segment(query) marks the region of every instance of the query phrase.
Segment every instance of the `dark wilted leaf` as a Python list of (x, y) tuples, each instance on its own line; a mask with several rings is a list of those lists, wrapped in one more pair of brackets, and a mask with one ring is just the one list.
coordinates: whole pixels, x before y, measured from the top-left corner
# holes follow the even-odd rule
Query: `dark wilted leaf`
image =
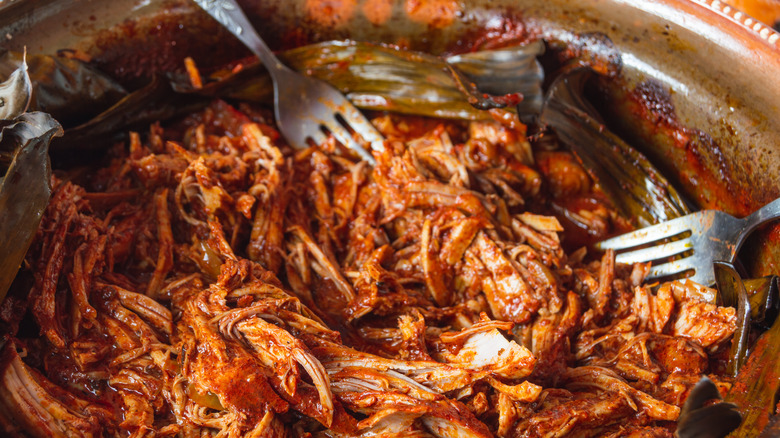
[(0, 83), (0, 120), (10, 120), (15, 118), (25, 112), (29, 105), (32, 94), (32, 85), (28, 73), (28, 68), (23, 55), (21, 59), (10, 66), (13, 70), (8, 74), (0, 70), (0, 77), (6, 77), (6, 80)]
[[(65, 127), (71, 127), (87, 121), (112, 105), (127, 94), (126, 90), (113, 79), (83, 61), (65, 56), (33, 55), (27, 57), (28, 70), (33, 89), (29, 110), (48, 112)], [(23, 54), (0, 49), (0, 78), (22, 62)]]
[(675, 435), (679, 438), (721, 438), (726, 436), (740, 424), (742, 415), (736, 410), (737, 406), (731, 403), (719, 402), (711, 403), (716, 400), (721, 400), (720, 394), (714, 383), (708, 377), (703, 376), (691, 391), (686, 400), (679, 416), (677, 429)]
[(780, 290), (777, 276), (773, 275), (754, 279), (745, 279), (743, 282), (745, 286), (750, 304), (751, 319), (753, 323), (767, 329), (771, 326), (778, 313), (778, 305)]
[(640, 153), (622, 140), (597, 119), (597, 113), (583, 97), (583, 87), (593, 72), (589, 69), (581, 68), (561, 75), (554, 81), (547, 93), (540, 121), (554, 130), (557, 135), (576, 155), (625, 217), (636, 218), (638, 227), (644, 227), (687, 214), (691, 212), (676, 190), (652, 164)]
[[(394, 111), (407, 114), (460, 119), (490, 119), (490, 113), (474, 108), (458, 87), (446, 62), (439, 57), (364, 43), (348, 42), (329, 42), (302, 47), (286, 52), (281, 56), (294, 68), (329, 82), (341, 90), (361, 109)], [(128, 129), (189, 112), (206, 103), (208, 98), (228, 98), (259, 103), (271, 103), (273, 97), (271, 80), (261, 65), (257, 63), (220, 77), (198, 89), (191, 88), (185, 77), (171, 76), (170, 83), (158, 77), (146, 86), (129, 94), (87, 122), (66, 131), (66, 135), (54, 143), (53, 150), (59, 155), (77, 150), (93, 150), (101, 148), (114, 141), (113, 135)], [(466, 66), (476, 84), (482, 84), (490, 74), (489, 69), (494, 67), (502, 60), (511, 59), (518, 70), (514, 76), (509, 69), (501, 73), (503, 86), (516, 81), (519, 88), (510, 90), (505, 93), (519, 92), (531, 96), (539, 94), (542, 79), (535, 57), (543, 48), (542, 43), (494, 51), (476, 52), (452, 61), (455, 67)], [(534, 111), (535, 106), (529, 104), (528, 111)], [(500, 84), (493, 83), (492, 87), (495, 91)], [(531, 103), (536, 102), (541, 97), (533, 97)]]
[[(489, 99), (491, 96), (472, 96), (467, 93), (491, 93), (501, 95), (518, 93), (530, 104), (520, 107), (525, 111), (538, 111), (543, 75), (535, 57), (543, 52), (542, 42), (498, 50), (478, 52), (445, 59), (427, 54), (402, 50), (373, 44), (349, 42), (328, 42), (301, 47), (283, 53), (279, 56), (293, 68), (328, 82), (344, 93), (358, 108), (436, 117), (473, 120), (491, 118), (490, 114), (475, 108), (469, 103), (470, 99)], [(270, 102), (272, 97), (270, 80), (261, 64), (253, 64), (239, 71), (220, 78), (198, 90), (191, 89), (185, 80), (174, 81), (177, 91), (258, 102)], [(477, 89), (460, 86), (455, 79), (460, 72), (468, 78), (459, 80), (473, 81)], [(508, 98), (505, 103), (514, 103)], [(499, 106), (506, 106), (499, 101)]]
[(37, 112), (23, 114), (11, 122), (4, 122), (0, 134), (0, 152), (9, 159), (10, 163), (0, 184), (0, 302), (5, 295), (19, 268), (25, 254), (35, 234), (51, 193), (48, 148), (51, 139), (62, 134), (62, 128), (49, 114)]
[(134, 128), (142, 128), (156, 121), (168, 119), (177, 115), (192, 112), (208, 102), (201, 97), (192, 95), (185, 95), (173, 92), (168, 82), (157, 76), (150, 84), (129, 94), (109, 108), (82, 125), (67, 130), (64, 137), (55, 141), (52, 147), (52, 152), (57, 154), (59, 159), (67, 159), (67, 155), (80, 150), (98, 150), (117, 140), (116, 135), (121, 135), (129, 129)]
[(722, 305), (736, 308), (737, 314), (736, 329), (732, 340), (727, 371), (730, 375), (735, 376), (746, 359), (748, 351), (748, 340), (750, 332), (751, 316), (751, 307), (745, 287), (740, 276), (732, 264), (724, 261), (715, 261), (714, 268), (716, 283)]
[(759, 436), (768, 424), (777, 407), (777, 395), (780, 388), (780, 362), (778, 354), (780, 350), (780, 319), (776, 319), (771, 328), (759, 337), (752, 347), (746, 362), (740, 369), (730, 391), (726, 397), (726, 401), (736, 404), (742, 413), (744, 420), (733, 436), (742, 437)]

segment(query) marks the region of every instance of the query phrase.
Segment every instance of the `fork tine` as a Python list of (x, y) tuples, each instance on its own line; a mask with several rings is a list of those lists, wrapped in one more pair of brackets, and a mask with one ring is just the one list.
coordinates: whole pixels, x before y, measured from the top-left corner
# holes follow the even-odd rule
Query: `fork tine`
[(343, 122), (347, 124), (365, 140), (370, 144), (372, 149), (380, 152), (384, 150), (384, 140), (377, 130), (363, 114), (354, 107), (342, 108)]
[(373, 166), (376, 163), (372, 155), (368, 152), (354, 139), (349, 131), (336, 120), (327, 125), (326, 127), (339, 142), (346, 147), (356, 152), (363, 159)]
[(662, 223), (617, 236), (600, 242), (595, 245), (597, 249), (602, 250), (610, 249), (619, 250), (627, 249), (669, 238), (689, 230), (692, 215), (687, 215)]
[(685, 258), (661, 264), (652, 266), (648, 274), (647, 279), (650, 280), (673, 275), (682, 273), (689, 270), (696, 270), (696, 264), (693, 257), (687, 257)]
[(354, 150), (365, 160), (375, 166), (375, 159), (358, 143), (344, 127), (339, 125), (338, 118), (344, 118), (344, 124), (351, 128), (377, 150), (382, 150), (384, 145), (382, 136), (339, 90), (326, 82), (313, 79), (292, 70), (281, 62), (258, 34), (235, 0), (195, 0), (197, 4), (235, 36), (260, 59), (270, 75), (274, 86), (274, 106), (277, 125), (290, 146), (300, 149), (308, 148), (307, 139), (312, 138), (318, 143), (321, 136), (315, 133), (323, 123), (343, 145)]
[(693, 244), (691, 238), (687, 238), (659, 245), (628, 252), (618, 254), (616, 257), (616, 262), (629, 264), (634, 263), (642, 263), (669, 257), (682, 253), (693, 248)]
[(304, 149), (308, 146), (306, 142), (307, 137), (311, 136), (313, 139), (315, 135), (311, 135), (303, 130), (295, 130), (287, 129), (283, 126), (279, 124), (279, 129), (287, 143), (291, 146), (296, 149)]
[(323, 144), (327, 139), (327, 135), (323, 132), (322, 131), (318, 125), (315, 130), (314, 130), (310, 133), (306, 133), (306, 135), (315, 143), (313, 144), (319, 145)]

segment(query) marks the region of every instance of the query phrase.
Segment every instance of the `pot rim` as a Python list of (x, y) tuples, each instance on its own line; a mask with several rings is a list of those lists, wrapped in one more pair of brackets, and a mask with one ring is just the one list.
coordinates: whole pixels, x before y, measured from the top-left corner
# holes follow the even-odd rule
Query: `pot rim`
[[(720, 0), (657, 0), (650, 2), (626, 2), (641, 8), (648, 12), (652, 12), (667, 8), (667, 13), (658, 15), (675, 18), (691, 30), (699, 31), (704, 29), (701, 25), (711, 28), (720, 28), (732, 38), (737, 38), (739, 43), (750, 50), (766, 50), (780, 54), (780, 33), (773, 28), (739, 9)], [(694, 17), (703, 21), (699, 24), (684, 20), (685, 17)], [(775, 64), (780, 65), (780, 56), (770, 60)], [(717, 45), (722, 45), (725, 41), (716, 38)], [(724, 23), (732, 24), (727, 28), (723, 28)], [(699, 33), (707, 35), (704, 31)], [(678, 12), (668, 13), (675, 10)]]
[(730, 21), (737, 24), (741, 28), (764, 42), (768, 45), (776, 49), (780, 50), (780, 33), (768, 25), (754, 18), (748, 14), (730, 5), (719, 0), (686, 0), (700, 5), (708, 9), (713, 13), (726, 18)]

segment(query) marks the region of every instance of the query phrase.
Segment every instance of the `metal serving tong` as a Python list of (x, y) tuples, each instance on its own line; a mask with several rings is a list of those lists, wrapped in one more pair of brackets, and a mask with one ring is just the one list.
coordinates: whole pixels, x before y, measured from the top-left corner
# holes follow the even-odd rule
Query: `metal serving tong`
[(659, 278), (694, 271), (692, 280), (707, 286), (711, 285), (716, 281), (712, 262), (722, 260), (732, 262), (745, 239), (751, 232), (764, 223), (780, 217), (780, 197), (743, 219), (738, 219), (726, 213), (716, 210), (704, 210), (602, 241), (595, 246), (601, 250), (612, 249), (619, 252), (615, 260), (620, 263), (635, 263), (654, 262), (647, 279)]
[(353, 132), (359, 135), (372, 149), (380, 151), (384, 149), (384, 140), (382, 136), (359, 110), (335, 88), (325, 82), (299, 74), (281, 63), (257, 33), (235, 0), (193, 0), (235, 36), (258, 57), (268, 70), (274, 85), (274, 107), (277, 125), (287, 141), (293, 147), (302, 149), (309, 146), (308, 140), (321, 145), (326, 139), (328, 133), (332, 134), (341, 144), (354, 151), (370, 164), (375, 164), (373, 157), (353, 136)]

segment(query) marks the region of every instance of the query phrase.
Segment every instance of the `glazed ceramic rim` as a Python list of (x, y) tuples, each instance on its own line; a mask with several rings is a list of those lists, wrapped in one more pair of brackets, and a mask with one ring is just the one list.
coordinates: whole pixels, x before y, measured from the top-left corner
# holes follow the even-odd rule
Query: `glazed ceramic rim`
[(688, 0), (691, 2), (703, 6), (713, 12), (728, 19), (730, 21), (739, 25), (742, 29), (746, 30), (776, 49), (780, 49), (780, 34), (770, 26), (756, 19), (744, 12), (720, 0)]

